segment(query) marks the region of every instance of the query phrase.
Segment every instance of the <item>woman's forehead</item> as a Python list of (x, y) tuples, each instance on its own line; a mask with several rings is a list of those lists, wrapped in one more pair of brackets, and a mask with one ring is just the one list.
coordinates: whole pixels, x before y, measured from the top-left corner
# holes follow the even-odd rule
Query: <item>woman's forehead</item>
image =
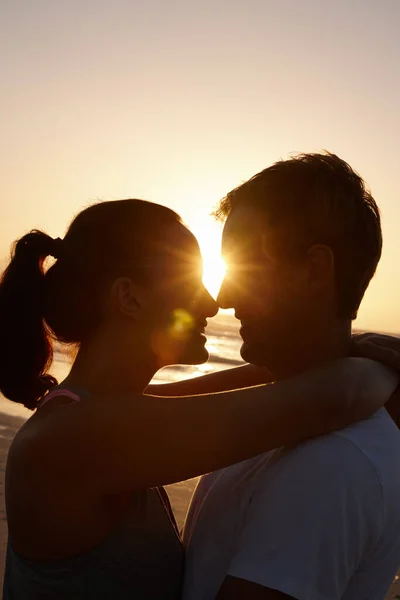
[(177, 223), (170, 227), (154, 239), (152, 246), (152, 253), (156, 254), (158, 258), (166, 267), (179, 268), (184, 268), (190, 266), (198, 265), (201, 260), (201, 255), (199, 245), (195, 236), (183, 224)]

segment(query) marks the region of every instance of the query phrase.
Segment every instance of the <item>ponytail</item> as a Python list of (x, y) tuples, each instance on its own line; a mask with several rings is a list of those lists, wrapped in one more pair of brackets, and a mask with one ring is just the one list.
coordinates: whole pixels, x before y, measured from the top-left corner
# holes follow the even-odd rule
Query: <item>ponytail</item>
[(3, 275), (0, 284), (0, 389), (4, 396), (33, 410), (46, 393), (57, 384), (56, 379), (46, 373), (52, 362), (53, 352), (49, 332), (43, 318), (44, 308), (44, 282), (45, 278), (43, 266), (46, 257), (55, 255), (60, 240), (54, 240), (45, 233), (34, 230), (24, 236), (15, 243), (11, 257), (11, 261)]

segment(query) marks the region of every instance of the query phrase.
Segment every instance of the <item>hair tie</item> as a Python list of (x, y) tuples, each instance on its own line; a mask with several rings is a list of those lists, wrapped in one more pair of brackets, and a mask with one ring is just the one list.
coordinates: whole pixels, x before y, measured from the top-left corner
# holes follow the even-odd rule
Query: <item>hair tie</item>
[(59, 259), (61, 255), (63, 247), (63, 240), (59, 237), (52, 240), (52, 249), (50, 253), (50, 256), (54, 257), (55, 259)]

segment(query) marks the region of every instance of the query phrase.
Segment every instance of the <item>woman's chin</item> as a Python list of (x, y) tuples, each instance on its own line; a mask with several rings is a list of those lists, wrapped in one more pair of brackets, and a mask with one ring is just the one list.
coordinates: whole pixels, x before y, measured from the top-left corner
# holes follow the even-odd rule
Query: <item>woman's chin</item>
[(205, 346), (198, 347), (194, 346), (187, 348), (183, 355), (181, 359), (180, 364), (194, 365), (203, 364), (207, 362), (209, 358), (209, 353)]
[(203, 364), (209, 360), (209, 353), (205, 346), (207, 339), (205, 335), (198, 334), (186, 340), (180, 340), (168, 338), (164, 338), (163, 343), (158, 345), (155, 349), (155, 355), (157, 358), (158, 368), (180, 364), (181, 365), (192, 365)]

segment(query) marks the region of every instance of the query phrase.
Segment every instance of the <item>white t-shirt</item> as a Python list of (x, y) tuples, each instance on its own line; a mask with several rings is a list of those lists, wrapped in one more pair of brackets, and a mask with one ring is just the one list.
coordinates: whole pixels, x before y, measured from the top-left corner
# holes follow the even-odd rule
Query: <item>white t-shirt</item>
[(383, 599), (400, 564), (400, 433), (384, 408), (372, 417), (338, 432), (311, 440), (289, 450), (265, 454), (203, 477), (197, 488), (189, 510), (184, 536), (187, 555), (183, 600), (214, 600), (227, 574), (283, 592), (299, 600), (376, 600)]

